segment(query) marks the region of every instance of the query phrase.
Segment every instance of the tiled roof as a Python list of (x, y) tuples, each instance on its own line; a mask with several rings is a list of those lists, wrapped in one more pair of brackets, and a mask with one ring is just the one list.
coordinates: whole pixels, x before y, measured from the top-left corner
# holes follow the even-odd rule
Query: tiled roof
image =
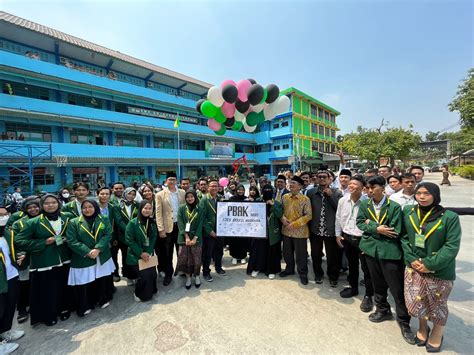
[(43, 34), (64, 42), (112, 57), (137, 66), (174, 78), (188, 82), (206, 88), (210, 88), (212, 85), (208, 83), (198, 80), (176, 72), (147, 62), (93, 43), (65, 33), (39, 24), (16, 16), (12, 14), (2, 11), (0, 11), (0, 21), (7, 22), (23, 28)]

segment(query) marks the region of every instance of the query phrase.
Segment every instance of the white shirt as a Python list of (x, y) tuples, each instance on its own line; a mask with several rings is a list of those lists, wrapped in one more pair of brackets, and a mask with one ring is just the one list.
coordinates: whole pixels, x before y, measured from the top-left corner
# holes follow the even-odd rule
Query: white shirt
[(0, 247), (3, 253), (5, 260), (6, 272), (7, 280), (10, 280), (19, 275), (17, 270), (12, 264), (12, 262), (10, 258), (10, 252), (8, 244), (5, 238), (4, 237), (0, 237)]
[(354, 203), (351, 198), (350, 194), (346, 195), (339, 199), (336, 214), (335, 228), (336, 236), (342, 236), (342, 232), (349, 235), (356, 236), (362, 236), (362, 232), (356, 225), (356, 220), (360, 205), (360, 201), (364, 199), (361, 197), (358, 201)]
[(77, 211), (78, 211), (78, 216), (81, 216), (82, 214), (81, 204), (80, 202), (76, 200), (75, 202)]
[(387, 183), (385, 186), (385, 194), (386, 196), (390, 196), (395, 193), (395, 190)]
[(390, 196), (390, 200), (396, 202), (400, 205), (402, 210), (403, 210), (405, 206), (410, 205), (412, 206), (417, 204), (416, 200), (414, 195), (407, 195), (403, 194), (403, 189), (398, 192), (397, 192)]
[(174, 192), (173, 192), (169, 190), (171, 199), (171, 203), (173, 210), (173, 223), (176, 223), (177, 221), (178, 211), (179, 207), (179, 203), (178, 190), (177, 190)]
[(377, 205), (373, 199), (372, 200), (372, 201), (376, 214), (377, 217), (379, 217), (383, 204), (384, 204), (387, 197), (384, 195), (380, 202)]

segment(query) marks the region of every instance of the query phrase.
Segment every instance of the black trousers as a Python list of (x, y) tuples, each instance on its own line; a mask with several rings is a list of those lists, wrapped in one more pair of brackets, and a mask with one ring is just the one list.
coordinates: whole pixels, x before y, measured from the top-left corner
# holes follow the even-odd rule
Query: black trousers
[(24, 281), (19, 281), (19, 292), (18, 297), (17, 310), (20, 312), (26, 312), (28, 307), (29, 307), (30, 287), (30, 280), (22, 280)]
[(294, 238), (286, 236), (283, 236), (283, 257), (286, 264), (285, 271), (293, 273), (295, 269), (295, 260), (299, 276), (307, 276), (308, 272), (307, 259), (308, 254), (307, 251), (307, 238)]
[(210, 273), (210, 269), (211, 259), (214, 260), (214, 265), (216, 270), (222, 269), (222, 263), (224, 244), (224, 238), (206, 236), (203, 239), (202, 262), (203, 266), (203, 274), (205, 275)]
[(387, 299), (387, 292), (389, 288), (395, 302), (397, 319), (399, 323), (409, 325), (410, 319), (405, 303), (404, 294), (404, 266), (402, 260), (384, 260), (365, 255), (367, 263), (372, 279), (374, 291), (374, 300), (378, 311), (385, 312), (390, 312), (390, 305)]
[(18, 294), (18, 276), (8, 280), (8, 290), (6, 293), (0, 294), (0, 333), (2, 333), (10, 330), (12, 326)]
[(117, 245), (112, 245), (111, 250), (112, 257), (115, 267), (114, 275), (119, 276), (118, 252), (120, 249), (121, 253), (122, 274), (124, 277), (131, 278), (131, 275), (129, 271), (129, 267), (126, 263), (127, 254), (128, 248), (128, 246), (120, 241), (117, 241)]
[(176, 222), (173, 225), (173, 229), (171, 233), (166, 233), (166, 238), (161, 238), (159, 235), (155, 244), (155, 252), (158, 257), (158, 270), (166, 273), (166, 277), (172, 277), (174, 272), (173, 263), (174, 248), (176, 248), (178, 254), (177, 243), (177, 239), (179, 230)]
[(359, 237), (343, 234), (344, 240), (343, 242), (344, 246), (344, 251), (348, 261), (348, 265), (349, 271), (348, 280), (351, 287), (357, 289), (359, 282), (359, 260), (363, 272), (363, 276), (365, 284), (365, 296), (373, 297), (374, 293), (372, 282), (366, 260), (365, 255), (361, 251), (359, 247), (360, 240), (361, 238)]
[(338, 281), (341, 264), (341, 251), (337, 244), (335, 236), (324, 237), (311, 233), (310, 239), (311, 249), (311, 255), (313, 267), (315, 277), (323, 277), (324, 273), (322, 267), (323, 247), (323, 243), (326, 251), (327, 261), (327, 274), (330, 281)]
[(132, 266), (134, 272), (137, 277), (137, 282), (135, 286), (135, 295), (142, 301), (147, 301), (152, 299), (153, 295), (158, 292), (157, 285), (157, 272), (156, 268), (152, 267), (144, 270), (139, 270), (138, 265)]
[(106, 303), (112, 300), (113, 294), (113, 282), (112, 275), (99, 278), (87, 284), (74, 286), (73, 287), (75, 293), (76, 301), (76, 310), (78, 315), (82, 317), (85, 311), (89, 309), (94, 309), (97, 304), (100, 307)]

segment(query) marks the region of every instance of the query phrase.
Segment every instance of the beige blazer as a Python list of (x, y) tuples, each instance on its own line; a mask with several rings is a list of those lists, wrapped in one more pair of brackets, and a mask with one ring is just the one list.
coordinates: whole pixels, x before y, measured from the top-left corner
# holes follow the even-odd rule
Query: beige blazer
[[(155, 199), (156, 204), (155, 205), (156, 221), (159, 233), (164, 230), (167, 233), (171, 233), (173, 229), (173, 208), (171, 200), (171, 193), (166, 187), (165, 189), (157, 193)], [(177, 189), (178, 193), (178, 201), (180, 206), (185, 203), (185, 191), (181, 189)]]

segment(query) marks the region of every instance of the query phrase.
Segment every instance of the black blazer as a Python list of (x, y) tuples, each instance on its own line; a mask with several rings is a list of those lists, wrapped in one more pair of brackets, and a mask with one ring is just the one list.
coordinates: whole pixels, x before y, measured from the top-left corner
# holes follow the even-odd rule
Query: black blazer
[[(343, 196), (341, 191), (335, 188), (331, 188), (332, 193), (331, 197), (325, 198), (325, 207), (326, 223), (328, 234), (333, 237), (335, 236), (335, 223), (337, 207), (339, 199)], [(308, 191), (306, 195), (311, 201), (312, 211), (312, 219), (310, 223), (310, 231), (315, 234), (319, 234), (319, 230), (321, 217), (322, 197), (318, 192), (318, 185)]]

